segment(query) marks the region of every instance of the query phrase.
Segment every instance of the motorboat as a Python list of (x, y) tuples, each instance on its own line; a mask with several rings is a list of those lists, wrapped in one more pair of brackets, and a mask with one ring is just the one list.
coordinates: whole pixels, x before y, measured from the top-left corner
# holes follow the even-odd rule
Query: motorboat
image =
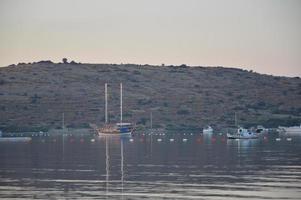
[(213, 132), (213, 128), (211, 126), (207, 126), (207, 127), (203, 129), (203, 134), (212, 134)]
[(301, 123), (300, 126), (285, 127), (281, 126), (278, 127), (278, 132), (282, 133), (291, 134), (301, 134)]
[(247, 129), (241, 127), (240, 126), (235, 134), (233, 134), (227, 133), (227, 138), (230, 139), (257, 139), (258, 137), (257, 133), (255, 132), (250, 131)]

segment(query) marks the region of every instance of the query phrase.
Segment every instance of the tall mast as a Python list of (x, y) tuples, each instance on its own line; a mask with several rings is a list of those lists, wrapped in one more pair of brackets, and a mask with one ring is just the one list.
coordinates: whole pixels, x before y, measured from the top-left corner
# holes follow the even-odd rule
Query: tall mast
[(105, 122), (107, 125), (108, 121), (108, 112), (107, 114), (108, 110), (108, 104), (107, 100), (108, 96), (107, 91), (107, 83), (105, 83)]
[(65, 126), (65, 120), (64, 111), (62, 114), (62, 128), (64, 132)]
[(235, 111), (235, 126), (237, 127), (238, 126), (237, 121), (237, 113)]
[(151, 110), (150, 116), (150, 120), (151, 130), (152, 128), (152, 112)]
[(123, 106), (122, 103), (123, 99), (121, 98), (123, 98), (122, 83), (120, 83), (120, 123), (122, 123), (123, 118), (122, 120), (123, 115), (122, 110), (123, 112), (122, 107)]

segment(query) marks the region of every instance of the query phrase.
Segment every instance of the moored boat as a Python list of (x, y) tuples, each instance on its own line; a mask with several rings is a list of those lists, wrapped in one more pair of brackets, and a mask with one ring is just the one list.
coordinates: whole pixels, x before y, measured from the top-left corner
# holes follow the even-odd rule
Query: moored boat
[(207, 127), (203, 129), (203, 134), (212, 134), (213, 132), (213, 128), (210, 126)]
[(257, 133), (250, 131), (247, 129), (246, 129), (239, 127), (236, 133), (234, 134), (227, 133), (227, 138), (230, 139), (257, 139), (258, 137)]
[(123, 107), (122, 97), (122, 83), (120, 83), (120, 123), (113, 124), (109, 124), (108, 121), (108, 110), (107, 112), (108, 105), (107, 96), (108, 98), (107, 89), (107, 82), (105, 85), (105, 122), (104, 126), (98, 129), (97, 130), (97, 134), (100, 135), (130, 135), (134, 131), (134, 127), (132, 123), (127, 123), (123, 122), (123, 115), (122, 111)]
[(301, 134), (301, 123), (300, 126), (285, 127), (281, 126), (278, 127), (278, 132), (290, 134)]
[(108, 135), (110, 134), (114, 135), (119, 134), (130, 134), (132, 133), (134, 129), (132, 124), (130, 123), (117, 123), (115, 124), (105, 124), (102, 128), (98, 129), (98, 134), (104, 134)]

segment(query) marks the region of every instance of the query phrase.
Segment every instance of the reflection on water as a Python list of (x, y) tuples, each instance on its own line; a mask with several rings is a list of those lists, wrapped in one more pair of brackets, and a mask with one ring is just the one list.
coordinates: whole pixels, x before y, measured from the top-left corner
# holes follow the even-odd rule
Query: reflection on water
[(42, 198), (99, 199), (103, 198), (112, 199), (139, 199), (143, 198), (156, 199), (294, 199), (301, 199), (301, 137), (294, 137), (290, 142), (284, 138), (277, 140), (272, 137), (266, 137), (254, 140), (227, 140), (225, 135), (175, 134), (173, 135), (142, 135), (131, 138), (109, 137), (98, 137), (93, 139), (89, 137), (37, 138), (28, 143), (16, 142), (0, 142), (0, 198)]

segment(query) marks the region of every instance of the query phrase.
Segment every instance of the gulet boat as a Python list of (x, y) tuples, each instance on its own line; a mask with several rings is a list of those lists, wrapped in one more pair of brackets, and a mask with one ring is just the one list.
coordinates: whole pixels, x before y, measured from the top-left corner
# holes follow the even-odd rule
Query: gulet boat
[(107, 82), (105, 85), (105, 122), (104, 126), (98, 129), (97, 130), (98, 135), (131, 135), (134, 129), (132, 123), (129, 123), (123, 122), (123, 98), (122, 100), (123, 94), (123, 90), (122, 83), (120, 83), (120, 123), (113, 124), (109, 124), (108, 121), (108, 102), (107, 97), (108, 99)]

